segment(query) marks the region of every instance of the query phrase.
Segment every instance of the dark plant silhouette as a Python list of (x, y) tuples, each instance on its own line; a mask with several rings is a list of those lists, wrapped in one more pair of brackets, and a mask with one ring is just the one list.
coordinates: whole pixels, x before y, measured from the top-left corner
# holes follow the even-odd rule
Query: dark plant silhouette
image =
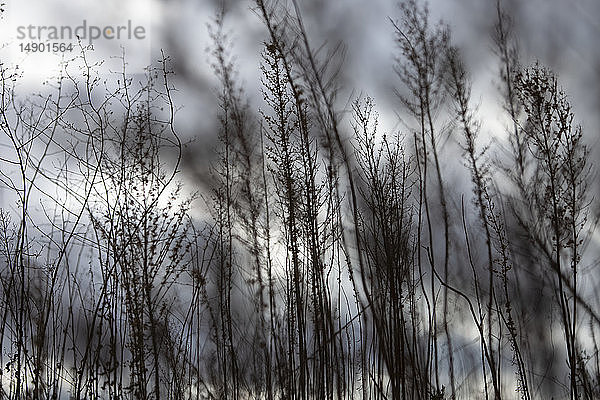
[[(388, 25), (397, 45), (394, 62), (399, 115), (407, 122), (400, 132), (381, 132), (375, 99), (362, 95), (345, 105), (339, 98), (344, 70), (344, 45), (314, 47), (304, 24), (301, 2), (254, 0), (252, 10), (265, 29), (259, 69), (262, 99), (256, 108), (240, 83), (223, 9), (210, 26), (212, 68), (219, 83), (214, 154), (208, 169), (195, 170), (178, 135), (169, 58), (164, 57), (141, 78), (134, 78), (124, 69), (112, 79), (100, 80), (99, 65), (90, 65), (84, 49), (52, 82), (49, 90), (23, 100), (18, 90), (19, 70), (0, 66), (1, 187), (5, 197), (0, 212), (0, 399), (439, 399), (594, 399), (600, 397), (599, 317), (594, 274), (594, 197), (590, 194), (593, 172), (586, 136), (556, 75), (538, 63), (523, 67), (509, 16), (497, 0), (493, 42), (499, 70), (497, 85), (506, 120), (506, 146), (490, 140), (482, 126), (485, 118), (471, 99), (471, 75), (447, 25), (432, 23), (426, 3), (404, 0)], [(454, 143), (461, 152), (462, 170), (453, 158)]]

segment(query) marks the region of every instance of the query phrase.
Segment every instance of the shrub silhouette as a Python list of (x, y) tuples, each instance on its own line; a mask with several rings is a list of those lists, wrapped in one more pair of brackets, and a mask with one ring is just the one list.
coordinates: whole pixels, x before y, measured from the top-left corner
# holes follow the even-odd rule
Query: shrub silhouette
[[(0, 208), (0, 398), (265, 399), (374, 399), (553, 398), (594, 399), (600, 397), (600, 373), (597, 336), (599, 325), (592, 266), (595, 200), (589, 191), (593, 174), (586, 138), (557, 76), (542, 65), (521, 66), (509, 17), (498, 1), (494, 40), (500, 96), (507, 117), (508, 155), (498, 158), (499, 149), (481, 131), (483, 118), (471, 98), (471, 77), (447, 25), (431, 23), (428, 7), (414, 0), (403, 1), (389, 24), (396, 43), (395, 67), (399, 112), (409, 120), (402, 132), (380, 133), (375, 99), (363, 95), (353, 99), (348, 113), (338, 106), (344, 46), (334, 46), (326, 55), (310, 43), (298, 2), (255, 0), (252, 8), (264, 26), (266, 37), (261, 55), (262, 103), (255, 110), (238, 78), (230, 39), (224, 29), (225, 12), (219, 13), (210, 29), (212, 66), (219, 83), (216, 151), (209, 170), (193, 171), (175, 127), (176, 106), (172, 99), (170, 60), (166, 57), (139, 82), (124, 69), (115, 82), (104, 84), (83, 51), (75, 62), (82, 72), (80, 81), (65, 69), (52, 86), (54, 92), (22, 101), (15, 87), (19, 73), (1, 66), (0, 126), (4, 147), (0, 183), (11, 199)], [(461, 147), (467, 193), (447, 180), (451, 154), (442, 145), (449, 137)], [(187, 176), (200, 178), (191, 194), (182, 183)]]

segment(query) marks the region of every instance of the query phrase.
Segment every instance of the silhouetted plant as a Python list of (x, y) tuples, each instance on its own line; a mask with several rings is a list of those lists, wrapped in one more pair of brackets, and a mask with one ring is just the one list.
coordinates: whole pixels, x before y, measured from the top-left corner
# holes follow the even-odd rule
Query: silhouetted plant
[[(208, 171), (200, 172), (198, 186), (189, 192), (179, 180), (184, 148), (176, 131), (169, 63), (165, 57), (141, 79), (136, 80), (124, 69), (113, 79), (102, 80), (83, 52), (51, 84), (51, 92), (20, 101), (17, 71), (0, 66), (0, 130), (2, 134), (0, 185), (10, 198), (0, 211), (0, 399), (74, 398), (183, 399), (368, 399), (549, 398), (594, 399), (600, 395), (599, 318), (587, 279), (590, 236), (596, 227), (589, 214), (596, 201), (588, 191), (593, 175), (583, 129), (576, 124), (572, 106), (553, 73), (538, 64), (522, 68), (510, 19), (497, 0), (493, 40), (500, 67), (498, 85), (508, 124), (508, 154), (483, 134), (484, 115), (473, 105), (470, 75), (445, 23), (432, 24), (427, 6), (415, 0), (401, 2), (398, 21), (390, 19), (397, 47), (398, 115), (412, 117), (404, 132), (380, 132), (374, 99), (354, 99), (349, 114), (338, 100), (343, 69), (344, 45), (315, 50), (305, 27), (300, 2), (254, 0), (253, 10), (266, 29), (260, 64), (262, 99), (256, 108), (239, 81), (223, 9), (210, 27), (212, 67), (219, 83), (215, 156)], [(463, 154), (464, 171), (449, 158), (456, 142)], [(450, 181), (449, 166), (456, 167), (460, 185)], [(552, 318), (555, 310), (560, 314), (560, 335)]]

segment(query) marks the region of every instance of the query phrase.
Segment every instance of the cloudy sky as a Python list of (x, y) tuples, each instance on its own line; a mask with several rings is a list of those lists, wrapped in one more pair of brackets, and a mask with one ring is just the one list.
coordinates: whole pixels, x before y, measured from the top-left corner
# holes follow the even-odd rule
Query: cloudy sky
[[(0, 26), (2, 37), (11, 44), (2, 49), (1, 60), (21, 64), (27, 75), (28, 83), (34, 88), (44, 77), (51, 74), (58, 58), (45, 55), (24, 56), (18, 49), (19, 40), (14, 40), (15, 27), (21, 25), (81, 25), (82, 20), (100, 27), (124, 24), (130, 21), (147, 29), (146, 40), (134, 42), (97, 40), (95, 54), (106, 63), (105, 70), (114, 69), (119, 62), (110, 57), (119, 56), (121, 45), (126, 45), (130, 72), (141, 72), (145, 64), (159, 57), (161, 49), (173, 57), (179, 87), (178, 100), (184, 107), (179, 116), (180, 128), (188, 135), (194, 136), (210, 128), (212, 123), (197, 109), (214, 110), (214, 97), (217, 84), (210, 69), (207, 48), (211, 45), (207, 26), (223, 3), (219, 0), (112, 0), (100, 2), (89, 0), (12, 0), (5, 6), (7, 15)], [(503, 0), (504, 6), (513, 16), (520, 43), (523, 60), (528, 63), (538, 59), (555, 70), (572, 98), (578, 118), (589, 131), (599, 126), (597, 112), (600, 101), (600, 47), (595, 43), (600, 36), (600, 2), (593, 0)], [(327, 43), (332, 45), (342, 41), (348, 50), (344, 68), (344, 95), (359, 94), (374, 96), (381, 112), (384, 129), (393, 129), (399, 125), (395, 110), (398, 105), (391, 92), (397, 83), (392, 71), (394, 54), (393, 29), (388, 18), (395, 19), (399, 14), (396, 0), (300, 0), (306, 25), (314, 47)], [(475, 96), (481, 100), (482, 111), (491, 110), (486, 104), (496, 100), (493, 85), (497, 67), (491, 48), (490, 32), (495, 18), (495, 0), (429, 0), (433, 21), (443, 20), (451, 26), (454, 42), (462, 48), (469, 69), (475, 80)], [(226, 26), (231, 35), (240, 75), (251, 101), (258, 101), (260, 88), (259, 55), (266, 33), (249, 0), (224, 0), (227, 11)], [(597, 136), (588, 134), (588, 139), (595, 141)]]
[[(600, 47), (596, 44), (600, 34), (600, 2), (593, 0), (504, 0), (505, 7), (513, 16), (524, 63), (530, 63), (538, 59), (558, 73), (574, 104), (577, 116), (587, 129), (595, 130), (598, 125), (597, 109), (600, 104)], [(347, 94), (368, 94), (375, 98), (382, 114), (384, 126), (390, 129), (398, 125), (394, 110), (398, 105), (392, 94), (393, 87), (398, 84), (392, 71), (394, 54), (393, 29), (387, 17), (394, 19), (399, 15), (396, 1), (390, 0), (300, 0), (308, 31), (315, 47), (325, 43), (334, 44), (341, 40), (347, 47), (347, 57), (344, 67)], [(433, 21), (443, 20), (451, 26), (454, 42), (462, 48), (469, 69), (475, 80), (475, 96), (481, 100), (484, 112), (487, 102), (495, 102), (494, 81), (498, 66), (493, 54), (490, 35), (495, 19), (495, 0), (431, 0), (429, 3)], [(165, 1), (161, 35), (164, 45), (176, 58), (181, 67), (181, 78), (194, 82), (189, 88), (198, 91), (192, 95), (198, 101), (207, 101), (215, 84), (207, 65), (206, 47), (210, 45), (206, 27), (221, 1), (191, 0)], [(251, 98), (259, 100), (260, 74), (258, 68), (260, 47), (266, 35), (258, 17), (251, 10), (252, 2), (247, 0), (226, 1), (228, 13), (226, 24), (232, 35), (240, 73)], [(590, 140), (596, 140), (597, 135), (587, 135)]]

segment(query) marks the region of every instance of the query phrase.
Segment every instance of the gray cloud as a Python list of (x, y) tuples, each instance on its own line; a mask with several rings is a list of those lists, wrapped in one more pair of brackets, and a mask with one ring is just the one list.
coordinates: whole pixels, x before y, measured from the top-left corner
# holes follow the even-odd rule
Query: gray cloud
[[(586, 125), (597, 126), (598, 122), (592, 113), (598, 106), (600, 99), (599, 84), (589, 84), (598, 80), (600, 60), (600, 47), (593, 45), (600, 31), (596, 16), (600, 16), (600, 3), (589, 0), (566, 2), (559, 0), (533, 0), (527, 2), (504, 0), (505, 8), (512, 14), (524, 59), (530, 62), (537, 59), (548, 65), (558, 73), (572, 95), (580, 117)], [(392, 70), (394, 48), (392, 27), (388, 20), (399, 14), (395, 2), (380, 0), (365, 1), (355, 0), (335, 1), (310, 0), (301, 2), (306, 27), (316, 47), (324, 43), (334, 44), (342, 40), (347, 47), (347, 57), (344, 69), (349, 91), (366, 92), (375, 97), (383, 108), (392, 108), (388, 89), (396, 83)], [(199, 93), (206, 93), (212, 82), (204, 49), (210, 44), (205, 26), (211, 19), (220, 5), (220, 1), (179, 0), (165, 2), (169, 8), (167, 29), (162, 32), (167, 50), (174, 55), (183, 79), (190, 82)], [(475, 80), (482, 79), (481, 86), (486, 87), (498, 67), (491, 51), (492, 43), (490, 35), (495, 19), (495, 1), (468, 0), (430, 1), (430, 8), (433, 20), (443, 20), (451, 26), (454, 40), (462, 48)], [(266, 34), (257, 16), (251, 12), (251, 1), (229, 0), (225, 3), (229, 12), (226, 26), (231, 30), (240, 73), (251, 97), (258, 98), (256, 94), (260, 87), (258, 66), (260, 49)]]

